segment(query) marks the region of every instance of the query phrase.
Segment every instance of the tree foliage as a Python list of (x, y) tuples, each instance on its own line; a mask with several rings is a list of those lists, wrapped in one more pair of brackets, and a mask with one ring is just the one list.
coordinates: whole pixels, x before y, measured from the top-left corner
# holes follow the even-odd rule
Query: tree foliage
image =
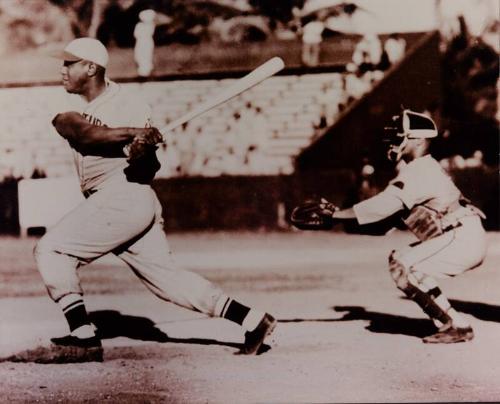
[(499, 62), (497, 52), (478, 37), (474, 37), (469, 34), (465, 22), (461, 19), (461, 32), (451, 40), (443, 54), (442, 63), (443, 106), (442, 111), (443, 123), (449, 134), (449, 148), (453, 153), (468, 157), (476, 150), (482, 150), (487, 164), (494, 164), (498, 162), (498, 145), (499, 141), (497, 115), (497, 85), (499, 66)]

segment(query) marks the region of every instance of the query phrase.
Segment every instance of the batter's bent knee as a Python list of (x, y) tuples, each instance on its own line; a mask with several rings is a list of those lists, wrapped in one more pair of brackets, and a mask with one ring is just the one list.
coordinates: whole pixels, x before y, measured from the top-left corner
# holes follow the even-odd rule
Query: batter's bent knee
[(34, 249), (34, 254), (38, 270), (42, 278), (51, 298), (56, 301), (61, 297), (69, 293), (82, 293), (82, 292), (76, 272), (78, 261), (75, 257), (60, 253), (57, 248), (57, 244), (49, 237), (45, 235), (38, 242)]

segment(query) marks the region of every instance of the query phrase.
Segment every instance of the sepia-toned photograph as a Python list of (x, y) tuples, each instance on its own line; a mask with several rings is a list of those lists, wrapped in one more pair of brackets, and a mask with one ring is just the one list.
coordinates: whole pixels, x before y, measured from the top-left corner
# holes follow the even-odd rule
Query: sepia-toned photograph
[(500, 402), (500, 73), (500, 2), (491, 0), (0, 0), (0, 367), (0, 403), (413, 403)]

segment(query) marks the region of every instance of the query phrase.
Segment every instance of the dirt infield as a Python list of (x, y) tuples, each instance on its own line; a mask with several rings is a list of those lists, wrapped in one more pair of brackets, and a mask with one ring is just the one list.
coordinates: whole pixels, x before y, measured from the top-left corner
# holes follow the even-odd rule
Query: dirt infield
[[(161, 301), (149, 293), (130, 271), (113, 258), (106, 258), (80, 270), (88, 308), (94, 321), (104, 335), (105, 359), (103, 363), (70, 364), (0, 363), (0, 402), (136, 402), (203, 403), (401, 402), (500, 401), (500, 233), (489, 233), (489, 255), (482, 266), (458, 278), (442, 281), (442, 288), (457, 309), (471, 321), (477, 337), (469, 343), (434, 346), (421, 343), (420, 337), (433, 332), (433, 327), (412, 301), (404, 300), (387, 273), (386, 262), (389, 252), (411, 240), (409, 234), (397, 232), (385, 237), (354, 236), (335, 233), (216, 233), (172, 235), (170, 240), (179, 263), (219, 284), (230, 294), (276, 315), (279, 323), (266, 352), (254, 357), (235, 355), (243, 339), (240, 328), (224, 320), (208, 318)], [(37, 239), (0, 238), (0, 358), (48, 343), (49, 337), (66, 333), (67, 329), (58, 307), (48, 299), (30, 253)]]

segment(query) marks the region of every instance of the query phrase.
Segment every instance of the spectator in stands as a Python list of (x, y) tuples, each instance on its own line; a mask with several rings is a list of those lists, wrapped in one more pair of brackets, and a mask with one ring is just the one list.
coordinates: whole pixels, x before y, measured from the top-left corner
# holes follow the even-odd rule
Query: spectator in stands
[(450, 157), (441, 159), (439, 162), (442, 167), (447, 171), (460, 170), (470, 168), (482, 168), (486, 167), (486, 166), (483, 160), (483, 152), (477, 149), (470, 157), (466, 158), (460, 155), (454, 155)]
[(345, 88), (347, 95), (347, 103), (361, 98), (366, 92), (370, 90), (371, 84), (369, 78), (362, 74), (361, 75), (361, 71), (356, 71), (358, 72), (346, 75), (345, 80)]
[(180, 175), (181, 168), (180, 163), (179, 153), (175, 139), (173, 139), (171, 143), (167, 144), (160, 144), (157, 153), (158, 158), (162, 165), (156, 175), (156, 178), (167, 178), (176, 177)]
[(250, 144), (245, 155), (244, 163), (246, 172), (251, 175), (259, 175), (266, 174), (270, 173), (269, 160), (258, 143)]
[(384, 50), (388, 58), (388, 62), (392, 65), (396, 63), (403, 58), (406, 48), (406, 41), (398, 33), (394, 33), (390, 35), (384, 44)]
[(237, 175), (242, 174), (242, 169), (243, 165), (242, 156), (238, 155), (235, 151), (233, 147), (228, 147), (224, 155), (223, 156), (222, 161), (221, 174), (228, 175)]
[(373, 33), (367, 33), (356, 46), (353, 53), (352, 60), (357, 70), (358, 70), (362, 73), (372, 70), (376, 70), (381, 61), (383, 51), (381, 42), (377, 35)]
[(471, 168), (477, 168), (482, 167), (484, 166), (483, 159), (483, 152), (479, 150), (475, 150), (472, 156), (466, 159), (465, 158), (465, 163), (466, 167)]
[(248, 141), (252, 134), (252, 122), (253, 114), (250, 108), (246, 110), (244, 109), (240, 112), (236, 112), (234, 113), (227, 132), (224, 137), (227, 148), (231, 153), (240, 158), (240, 162), (242, 163), (244, 154), (248, 146)]
[(189, 175), (198, 175), (202, 176), (205, 175), (205, 171), (206, 165), (211, 156), (212, 156), (216, 153), (217, 145), (217, 141), (216, 137), (208, 133), (203, 133), (203, 127), (199, 126), (196, 130), (195, 136), (193, 142), (193, 157), (189, 169)]
[(260, 149), (266, 149), (270, 137), (270, 133), (268, 121), (263, 112), (261, 107), (257, 106), (255, 109), (254, 115), (251, 122), (253, 130), (251, 142), (248, 146), (256, 145)]
[(320, 130), (324, 129), (328, 126), (327, 119), (328, 112), (327, 111), (327, 107), (326, 103), (320, 103), (319, 118), (319, 120), (313, 124), (314, 129), (319, 131)]
[(190, 172), (190, 168), (195, 157), (195, 149), (193, 136), (190, 132), (186, 131), (188, 125), (183, 125), (176, 133), (176, 141), (179, 154), (180, 162), (180, 176), (189, 175)]
[(313, 67), (318, 65), (320, 60), (320, 52), (323, 32), (325, 28), (325, 21), (328, 16), (327, 10), (322, 10), (317, 13), (317, 19), (310, 22), (305, 25), (302, 30), (302, 61), (306, 66)]
[(156, 14), (154, 10), (148, 9), (139, 12), (139, 21), (135, 27), (134, 32), (135, 41), (134, 56), (137, 66), (138, 75), (145, 78), (151, 74), (154, 66), (153, 62), (154, 50), (154, 46), (155, 46), (153, 37), (155, 29), (155, 18)]
[(321, 93), (317, 97), (317, 101), (320, 106), (320, 119), (319, 124), (314, 126), (319, 128), (328, 127), (334, 123), (337, 116), (340, 111), (339, 107), (341, 102), (344, 102), (345, 96), (341, 88), (337, 86), (337, 83), (327, 83), (322, 89)]
[(222, 157), (219, 155), (214, 155), (207, 158), (203, 165), (203, 170), (202, 172), (204, 177), (216, 177), (220, 176), (223, 172), (223, 168), (222, 168), (224, 164)]

